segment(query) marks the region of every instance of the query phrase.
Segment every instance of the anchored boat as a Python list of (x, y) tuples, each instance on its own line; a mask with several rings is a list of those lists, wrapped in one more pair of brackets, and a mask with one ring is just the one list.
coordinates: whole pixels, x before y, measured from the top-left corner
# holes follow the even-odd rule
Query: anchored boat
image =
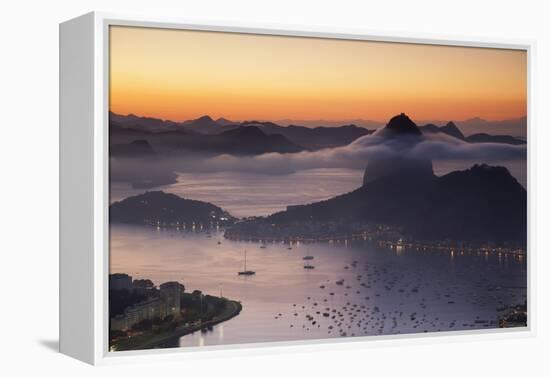
[(249, 270), (247, 270), (247, 257), (246, 259), (247, 253), (245, 249), (244, 254), (244, 270), (238, 272), (238, 275), (255, 275), (255, 271)]

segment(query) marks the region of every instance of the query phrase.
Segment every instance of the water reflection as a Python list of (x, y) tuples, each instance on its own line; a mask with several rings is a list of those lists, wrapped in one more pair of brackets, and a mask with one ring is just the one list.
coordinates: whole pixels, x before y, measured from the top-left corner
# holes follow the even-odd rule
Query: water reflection
[[(210, 295), (220, 295), (243, 302), (243, 310), (240, 315), (204, 333), (198, 332), (185, 336), (170, 346), (188, 346), (313, 339), (332, 337), (407, 333), (495, 327), (499, 308), (505, 305), (523, 303), (526, 296), (526, 259), (495, 253), (473, 253), (420, 250), (401, 247), (397, 249), (382, 248), (362, 239), (339, 242), (306, 244), (273, 242), (264, 244), (225, 240), (221, 231), (204, 232), (178, 229), (156, 229), (152, 227), (113, 225), (111, 229), (111, 271), (128, 273), (141, 278), (150, 278), (157, 284), (171, 280), (181, 281), (189, 292), (197, 288)], [(244, 249), (247, 249), (247, 266), (256, 272), (256, 276), (238, 276)], [(304, 269), (304, 255), (311, 255), (315, 269)]]
[[(338, 195), (352, 191), (361, 186), (365, 167), (354, 169), (333, 168), (302, 170), (291, 174), (281, 175), (258, 174), (231, 172), (207, 173), (178, 173), (177, 183), (154, 188), (154, 190), (162, 190), (187, 198), (209, 202), (221, 207), (237, 217), (254, 216), (262, 216), (286, 209), (286, 206), (315, 202), (328, 199)], [(483, 161), (456, 160), (450, 161), (434, 161), (434, 171), (436, 175), (443, 175), (455, 170), (463, 170)], [(110, 189), (110, 202), (117, 201), (133, 195), (141, 194), (149, 190), (131, 188), (127, 183), (111, 182)], [(508, 167), (511, 173), (526, 188), (526, 176), (525, 159), (517, 161), (497, 161), (490, 164)], [(281, 187), (292, 187), (292, 190), (281, 190)]]

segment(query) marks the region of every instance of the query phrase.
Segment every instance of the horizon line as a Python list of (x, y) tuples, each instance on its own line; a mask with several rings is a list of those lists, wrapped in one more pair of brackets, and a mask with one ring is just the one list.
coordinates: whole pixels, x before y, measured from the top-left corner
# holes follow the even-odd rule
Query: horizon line
[[(134, 116), (140, 118), (158, 119), (165, 122), (182, 123), (197, 120), (201, 118), (207, 117), (215, 121), (222, 119), (232, 122), (269, 122), (273, 123), (282, 122), (334, 122), (340, 122), (344, 123), (357, 121), (364, 122), (370, 122), (383, 124), (387, 124), (390, 118), (399, 114), (392, 115), (388, 120), (380, 120), (364, 118), (336, 119), (297, 119), (285, 118), (272, 120), (270, 119), (256, 119), (252, 118), (248, 119), (230, 119), (224, 116), (213, 117), (207, 113), (194, 118), (189, 118), (181, 120), (177, 120), (149, 115), (139, 115), (132, 112), (125, 114), (118, 113), (109, 109), (109, 113), (120, 116)], [(479, 120), (487, 122), (498, 122), (516, 120), (520, 120), (527, 117), (527, 114), (515, 117), (496, 119), (489, 119), (478, 116), (472, 116), (461, 120), (425, 119), (413, 120), (415, 123), (420, 122), (465, 122), (473, 120)], [(300, 126), (300, 124), (296, 124), (292, 123), (292, 125)]]

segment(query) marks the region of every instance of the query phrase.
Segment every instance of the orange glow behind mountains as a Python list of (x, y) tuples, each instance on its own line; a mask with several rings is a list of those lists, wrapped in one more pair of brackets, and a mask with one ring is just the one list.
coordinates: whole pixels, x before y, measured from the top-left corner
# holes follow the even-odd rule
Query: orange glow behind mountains
[(490, 120), (515, 118), (525, 116), (527, 103), (527, 55), (525, 51), (361, 41), (176, 30), (115, 26), (110, 29), (110, 111), (122, 114), (134, 113), (140, 115), (175, 120), (193, 119), (205, 114), (234, 120), (257, 119), (343, 120), (350, 119), (369, 119), (385, 121), (395, 114), (405, 112), (414, 119), (465, 119), (478, 116)]

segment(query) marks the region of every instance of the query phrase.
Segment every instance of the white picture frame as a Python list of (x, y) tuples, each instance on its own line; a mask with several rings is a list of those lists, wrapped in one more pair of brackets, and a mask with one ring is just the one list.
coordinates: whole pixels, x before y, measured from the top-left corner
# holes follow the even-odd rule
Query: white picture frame
[(60, 24), (60, 352), (91, 364), (104, 364), (163, 358), (199, 357), (232, 353), (248, 354), (267, 352), (293, 352), (298, 347), (310, 349), (344, 349), (348, 347), (365, 347), (394, 344), (435, 342), (534, 336), (536, 325), (535, 297), (534, 291), (536, 251), (532, 243), (533, 213), (531, 187), (527, 186), (528, 196), (528, 304), (529, 322), (526, 328), (470, 331), (316, 340), (208, 347), (187, 349), (180, 348), (140, 351), (108, 352), (108, 273), (109, 269), (108, 186), (108, 81), (109, 26), (118, 25), (241, 33), (396, 42), (408, 43), (515, 49), (527, 51), (528, 60), (528, 182), (532, 175), (533, 135), (532, 64), (535, 45), (533, 41), (501, 39), (467, 38), (409, 33), (367, 32), (363, 30), (334, 29), (272, 25), (243, 25), (232, 23), (192, 23), (177, 19), (154, 17), (140, 17), (92, 12)]

